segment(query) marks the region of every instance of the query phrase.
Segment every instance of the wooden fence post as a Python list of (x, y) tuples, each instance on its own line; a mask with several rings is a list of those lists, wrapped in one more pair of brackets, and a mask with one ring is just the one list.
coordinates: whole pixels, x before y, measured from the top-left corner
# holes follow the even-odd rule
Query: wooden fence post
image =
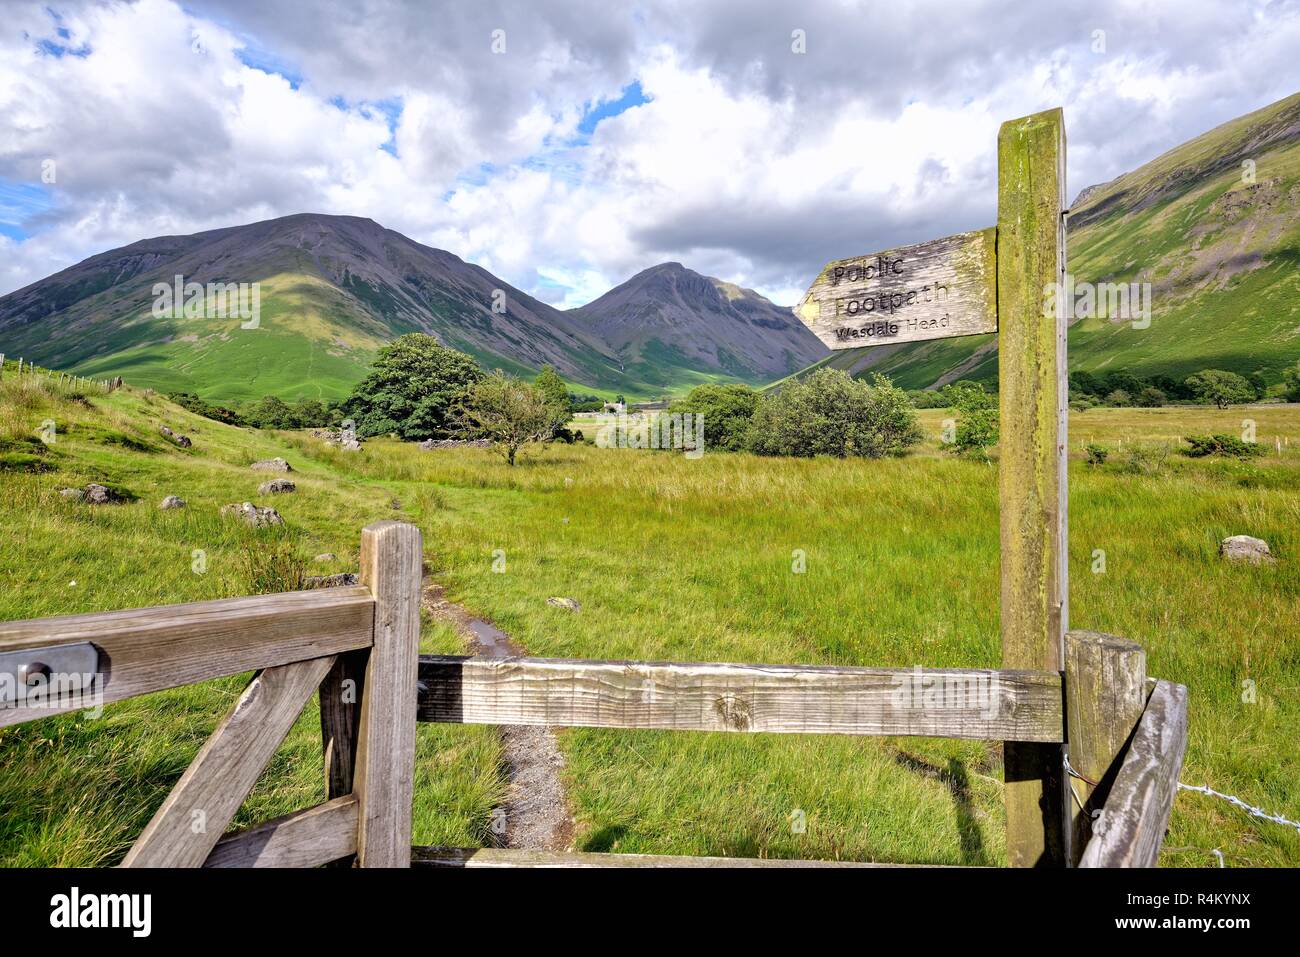
[(1076, 867), (1092, 832), (1094, 814), (1102, 808), (1121, 763), (1118, 758), (1143, 713), (1147, 700), (1145, 652), (1141, 646), (1131, 641), (1095, 632), (1073, 631), (1066, 634), (1065, 657), (1065, 678), (1067, 745), (1070, 764), (1078, 776), (1071, 776), (1067, 783), (1074, 795), (1069, 809), (1072, 820), (1069, 863)]
[[(1059, 671), (1063, 664), (1062, 642), (1068, 621), (1066, 451), (1067, 397), (1065, 347), (1067, 324), (1062, 305), (1065, 267), (1065, 140), (1062, 110), (1054, 109), (1002, 124), (998, 142), (999, 199), (997, 245), (997, 279), (1000, 412), (999, 464), (1002, 667)], [(1061, 747), (1007, 741), (1005, 745), (1005, 794), (1008, 860), (1011, 866), (1062, 866), (1066, 859), (1066, 811)]]
[(411, 828), (420, 620), (419, 616), (422, 567), (422, 536), (416, 526), (387, 520), (367, 526), (362, 533), (360, 557), (360, 580), (371, 589), (375, 599), (374, 642), (367, 663), (361, 700), (354, 787), (358, 800), (357, 861), (361, 867), (409, 867), (412, 842)]

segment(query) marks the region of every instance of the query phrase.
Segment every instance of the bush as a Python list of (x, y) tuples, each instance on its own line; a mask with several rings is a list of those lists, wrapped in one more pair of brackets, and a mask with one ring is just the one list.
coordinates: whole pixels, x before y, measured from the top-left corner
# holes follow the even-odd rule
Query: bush
[(953, 441), (947, 444), (947, 449), (958, 454), (985, 456), (987, 449), (998, 442), (999, 428), (997, 400), (980, 385), (968, 382), (959, 382), (945, 389), (951, 406), (959, 415)]
[(1112, 407), (1122, 407), (1131, 406), (1133, 402), (1131, 394), (1127, 390), (1121, 389), (1116, 389), (1108, 394), (1105, 398), (1105, 404)]
[(1285, 370), (1283, 374), (1283, 384), (1284, 388), (1283, 397), (1284, 401), (1291, 402), (1300, 402), (1300, 368), (1292, 367)]
[(473, 357), (441, 345), (434, 337), (420, 333), (410, 333), (400, 337), (380, 350), (369, 374), (340, 405), (341, 416), (353, 418), (358, 436), (374, 436), (394, 433), (407, 440), (446, 438), (457, 426), (460, 407), (472, 386), (484, 377)]
[(806, 457), (825, 455), (837, 457), (859, 456), (873, 458), (902, 455), (923, 436), (915, 412), (905, 392), (878, 374), (869, 385), (839, 370), (820, 369), (801, 380), (788, 383), (777, 392), (763, 397), (758, 403), (750, 427), (748, 446), (755, 454)]
[(1189, 444), (1190, 448), (1184, 450), (1184, 454), (1190, 457), (1223, 456), (1243, 459), (1262, 454), (1263, 448), (1256, 443), (1247, 443), (1235, 436), (1223, 434), (1216, 434), (1205, 436), (1188, 436), (1184, 438)]
[(1162, 470), (1169, 453), (1169, 448), (1165, 446), (1160, 446), (1152, 448), (1143, 448), (1134, 446), (1126, 450), (1126, 456), (1120, 470), (1129, 474), (1155, 475)]
[(1162, 407), (1166, 404), (1167, 398), (1166, 394), (1161, 390), (1152, 386), (1145, 388), (1139, 393), (1136, 404), (1141, 407), (1148, 408)]
[(1104, 465), (1109, 455), (1109, 451), (1106, 447), (1096, 444), (1090, 444), (1085, 447), (1087, 462), (1090, 466), (1099, 466)]
[(185, 392), (174, 392), (168, 394), (168, 398), (174, 403), (191, 412), (213, 420), (232, 425), (243, 426), (247, 424), (238, 412), (228, 408), (212, 405), (200, 398), (196, 394)]
[(702, 385), (694, 388), (685, 398), (674, 403), (668, 409), (669, 414), (688, 413), (703, 416), (704, 438), (707, 447), (729, 451), (738, 451), (745, 448), (752, 419), (760, 400), (760, 394), (747, 385)]
[(944, 390), (911, 390), (908, 394), (913, 406), (918, 409), (947, 408), (949, 400)]

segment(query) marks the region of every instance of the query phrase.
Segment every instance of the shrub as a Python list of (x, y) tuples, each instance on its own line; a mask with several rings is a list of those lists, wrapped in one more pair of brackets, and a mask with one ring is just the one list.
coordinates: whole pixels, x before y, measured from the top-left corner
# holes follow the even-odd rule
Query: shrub
[(1285, 370), (1283, 374), (1283, 382), (1284, 388), (1283, 397), (1284, 401), (1291, 402), (1300, 402), (1300, 368), (1292, 367)]
[(1120, 407), (1131, 406), (1133, 402), (1131, 394), (1127, 390), (1121, 389), (1116, 389), (1109, 393), (1105, 398), (1106, 405), (1113, 407)]
[(988, 448), (998, 442), (999, 432), (997, 399), (976, 383), (963, 382), (946, 388), (951, 407), (959, 414), (953, 441), (947, 444), (947, 449), (958, 454), (985, 456)]
[(706, 447), (737, 452), (745, 447), (752, 419), (760, 400), (760, 394), (747, 385), (710, 385), (697, 386), (683, 399), (672, 404), (668, 411), (672, 413), (690, 413), (702, 416)]
[(1100, 466), (1105, 463), (1109, 455), (1109, 449), (1103, 446), (1096, 444), (1088, 444), (1085, 448), (1087, 459), (1087, 463), (1091, 466)]
[(1162, 407), (1166, 404), (1167, 398), (1166, 394), (1161, 390), (1152, 386), (1143, 389), (1137, 397), (1136, 404), (1141, 407), (1148, 408)]
[(1155, 475), (1162, 470), (1169, 453), (1169, 448), (1165, 446), (1145, 448), (1135, 446), (1126, 450), (1126, 456), (1120, 470), (1129, 474)]
[(1216, 434), (1204, 436), (1190, 436), (1184, 437), (1190, 447), (1183, 452), (1190, 457), (1223, 456), (1243, 459), (1262, 454), (1263, 448), (1256, 443), (1247, 443), (1235, 436), (1224, 434)]
[(873, 458), (902, 455), (923, 436), (915, 412), (904, 391), (877, 374), (870, 385), (838, 370), (820, 369), (801, 380), (788, 383), (777, 392), (760, 399), (751, 422), (748, 445), (756, 454), (807, 457), (822, 455), (838, 457), (859, 456)]

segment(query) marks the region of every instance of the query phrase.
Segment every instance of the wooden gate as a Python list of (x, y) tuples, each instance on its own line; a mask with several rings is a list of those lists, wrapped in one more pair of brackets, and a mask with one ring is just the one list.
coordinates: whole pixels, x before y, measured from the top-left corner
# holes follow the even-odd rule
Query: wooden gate
[[(1060, 109), (1004, 123), (998, 137), (999, 207), (997, 228), (829, 264), (795, 311), (836, 349), (997, 331), (1000, 358), (1001, 670), (899, 669), (418, 656), (421, 537), (416, 527), (387, 521), (362, 531), (360, 586), (0, 624), (0, 661), (16, 677), (39, 686), (50, 661), (89, 655), (98, 674), (94, 690), (106, 702), (256, 669), (257, 673), (126, 856), (125, 866), (310, 866), (354, 858), (360, 866), (789, 865), (782, 862), (410, 847), (415, 721), (811, 734), (920, 735), (1004, 741), (1008, 857), (1011, 865), (1148, 866), (1155, 864), (1176, 791), (1186, 739), (1186, 688), (1147, 677), (1144, 651), (1134, 642), (1068, 628), (1065, 310), (1060, 308), (1065, 266), (1064, 131)], [(318, 686), (324, 747), (326, 803), (243, 832), (223, 834), (260, 773)], [(0, 710), (0, 727), (77, 707), (19, 698)]]

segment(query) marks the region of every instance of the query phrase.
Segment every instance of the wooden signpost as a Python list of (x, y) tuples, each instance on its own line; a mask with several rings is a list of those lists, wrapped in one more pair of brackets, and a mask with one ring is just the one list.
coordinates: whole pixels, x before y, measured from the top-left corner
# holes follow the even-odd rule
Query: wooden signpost
[[(833, 350), (998, 332), (1000, 425), (999, 466), (1002, 667), (1060, 672), (1064, 666), (1063, 640), (1068, 624), (1066, 440), (1067, 417), (1066, 322), (1060, 300), (1065, 270), (1065, 140), (1062, 110), (1056, 109), (1003, 123), (998, 136), (998, 227), (829, 263), (793, 311)], [(1004, 745), (1008, 859), (1012, 866), (1063, 866), (1071, 857), (1062, 745), (1007, 741)], [(1057, 309), (1044, 310), (1044, 292), (1056, 285)]]

